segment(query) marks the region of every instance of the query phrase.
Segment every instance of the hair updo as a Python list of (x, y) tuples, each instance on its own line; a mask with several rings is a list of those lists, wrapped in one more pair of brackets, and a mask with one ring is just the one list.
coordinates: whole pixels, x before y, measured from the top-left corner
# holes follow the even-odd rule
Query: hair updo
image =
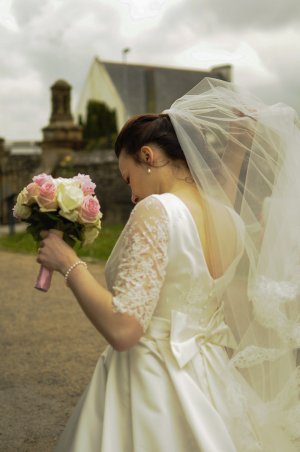
[(186, 159), (179, 143), (174, 129), (168, 114), (145, 114), (143, 115), (135, 116), (127, 121), (120, 132), (115, 143), (115, 152), (117, 157), (119, 158), (121, 151), (124, 150), (126, 154), (131, 156), (136, 162), (140, 163), (139, 152), (142, 146), (153, 144), (156, 145), (165, 152), (166, 156), (171, 160), (176, 161), (183, 161), (186, 165)]

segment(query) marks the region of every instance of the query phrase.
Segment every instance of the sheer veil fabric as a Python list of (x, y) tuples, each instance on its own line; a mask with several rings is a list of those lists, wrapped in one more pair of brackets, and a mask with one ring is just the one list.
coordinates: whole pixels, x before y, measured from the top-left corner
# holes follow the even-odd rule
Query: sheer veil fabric
[[(300, 403), (299, 396), (300, 370), (297, 366), (297, 351), (300, 346), (300, 142), (299, 120), (294, 110), (285, 104), (267, 105), (234, 84), (214, 79), (206, 78), (163, 113), (169, 116), (187, 160), (190, 170), (204, 200), (204, 213), (210, 235), (208, 242), (213, 265), (226, 269), (228, 265), (227, 248), (212, 212), (212, 207), (217, 205), (233, 208), (245, 225), (244, 252), (234, 276), (223, 297), (226, 321), (235, 336), (237, 346), (228, 350), (230, 366), (236, 369), (247, 381), (252, 404), (261, 418), (262, 429), (271, 422), (281, 428), (298, 448), (300, 444)], [(238, 416), (242, 415), (245, 394), (234, 391), (232, 407)]]

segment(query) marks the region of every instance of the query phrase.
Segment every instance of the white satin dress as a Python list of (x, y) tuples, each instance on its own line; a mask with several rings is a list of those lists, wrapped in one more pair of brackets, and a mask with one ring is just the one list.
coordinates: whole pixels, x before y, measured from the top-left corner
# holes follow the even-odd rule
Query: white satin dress
[(160, 195), (152, 195), (140, 202), (134, 209), (107, 263), (106, 270), (107, 285), (113, 294), (114, 311), (134, 315), (144, 329), (144, 335), (134, 347), (124, 352), (117, 352), (109, 345), (98, 362), (91, 380), (69, 420), (57, 446), (56, 452), (239, 452), (253, 451), (283, 452), (282, 445), (286, 443), (276, 431), (264, 443), (264, 434), (244, 392), (244, 382), (236, 370), (230, 370), (229, 361), (225, 347), (234, 346), (234, 339), (223, 318), (222, 294), (232, 278), (243, 251), (243, 223), (233, 210), (227, 209), (237, 227), (236, 257), (223, 276), (215, 281), (209, 273), (197, 229), (192, 216), (186, 205), (175, 195), (167, 193)]

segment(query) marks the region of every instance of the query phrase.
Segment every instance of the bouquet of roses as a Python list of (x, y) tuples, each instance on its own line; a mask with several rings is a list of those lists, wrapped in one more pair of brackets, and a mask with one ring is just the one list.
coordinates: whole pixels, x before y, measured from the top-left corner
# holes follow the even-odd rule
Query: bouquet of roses
[[(71, 178), (54, 178), (50, 175), (44, 173), (34, 177), (31, 182), (19, 193), (16, 203), (13, 209), (13, 213), (16, 218), (28, 223), (27, 232), (29, 232), (37, 242), (40, 241), (40, 232), (43, 230), (56, 230), (71, 247), (78, 241), (84, 245), (92, 243), (98, 235), (101, 228), (101, 219), (102, 215), (99, 202), (95, 195), (95, 185), (88, 175), (79, 174)], [(41, 266), (35, 287), (40, 290), (47, 291), (51, 283), (52, 272)]]

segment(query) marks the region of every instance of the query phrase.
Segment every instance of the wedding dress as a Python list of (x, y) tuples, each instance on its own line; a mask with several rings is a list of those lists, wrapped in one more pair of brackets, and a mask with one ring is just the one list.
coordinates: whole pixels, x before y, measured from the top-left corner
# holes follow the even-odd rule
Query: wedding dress
[(282, 452), (297, 451), (284, 432), (265, 415), (264, 406), (238, 370), (232, 366), (229, 357), (236, 345), (233, 333), (226, 323), (222, 296), (230, 285), (244, 254), (244, 225), (239, 215), (230, 207), (224, 207), (224, 215), (233, 222), (234, 237), (231, 248), (232, 258), (221, 277), (213, 278), (206, 262), (204, 251), (195, 221), (187, 205), (174, 194), (166, 193), (161, 195), (152, 195), (137, 203), (107, 263), (106, 274), (108, 288), (112, 291), (114, 311), (133, 315), (143, 327), (144, 334), (136, 345), (124, 352), (117, 352), (109, 345), (99, 360), (92, 378), (68, 422), (55, 452), (244, 452), (251, 451)]

